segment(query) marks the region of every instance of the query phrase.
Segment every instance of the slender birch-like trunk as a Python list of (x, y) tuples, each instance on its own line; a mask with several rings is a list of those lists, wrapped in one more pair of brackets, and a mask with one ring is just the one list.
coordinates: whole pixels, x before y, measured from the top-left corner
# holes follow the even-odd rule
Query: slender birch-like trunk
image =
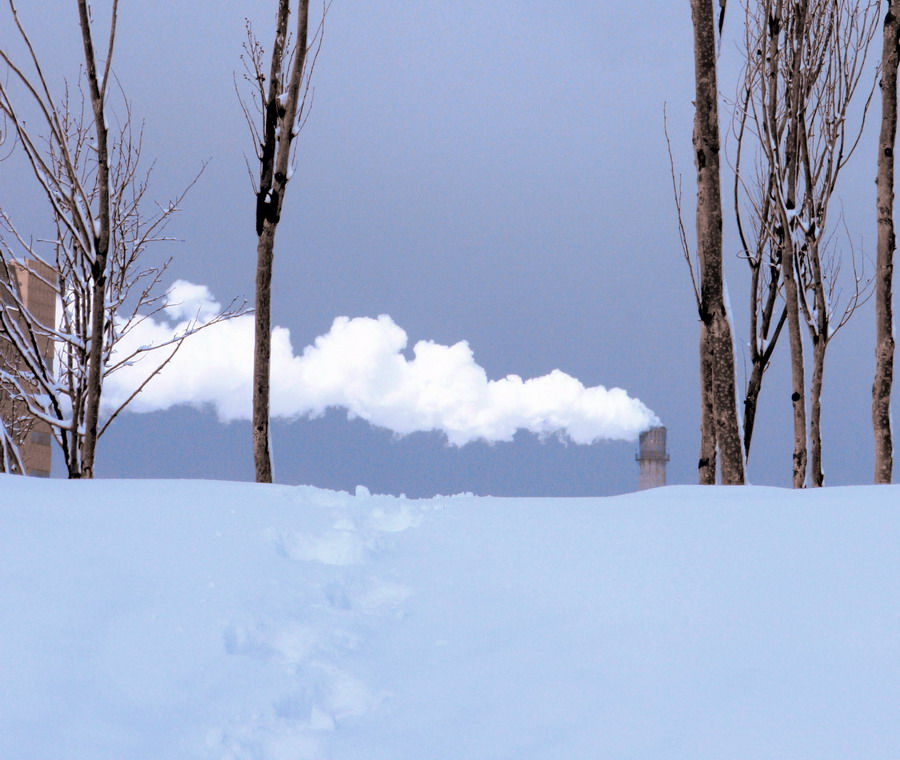
[(794, 47), (791, 62), (791, 74), (784, 91), (785, 106), (789, 115), (785, 153), (787, 192), (783, 200), (782, 217), (786, 240), (791, 244), (785, 248), (784, 265), (785, 294), (791, 358), (791, 392), (794, 438), (792, 483), (794, 488), (805, 487), (808, 458), (804, 359), (800, 322), (799, 292), (797, 274), (795, 267), (797, 256), (792, 238), (793, 225), (790, 215), (798, 211), (798, 181), (800, 168), (799, 119), (802, 112), (799, 76), (805, 39), (807, 0), (798, 0), (793, 9), (793, 40), (789, 33), (785, 38)]
[[(110, 238), (110, 211), (108, 133), (105, 112), (105, 74), (102, 84), (99, 78), (91, 31), (89, 12), (86, 0), (78, 0), (78, 10), (85, 57), (86, 73), (93, 115), (96, 144), (98, 197), (93, 235), (93, 260), (90, 273), (92, 293), (90, 342), (88, 352), (88, 380), (86, 392), (85, 422), (80, 471), (70, 471), (70, 477), (92, 478), (99, 423), (99, 410), (103, 369), (103, 335), (105, 324), (107, 272)], [(117, 8), (113, 6), (111, 27), (114, 31)], [(112, 55), (112, 35), (107, 57), (107, 64)]]
[[(805, 487), (808, 454), (807, 441), (805, 384), (804, 361), (797, 283), (795, 272), (793, 247), (787, 236), (783, 264), (783, 273), (790, 352), (791, 374), (791, 396), (793, 428), (792, 484), (795, 489)], [(789, 223), (786, 218), (783, 223)]]
[[(256, 482), (272, 482), (273, 473), (269, 443), (269, 416), (271, 345), (271, 288), (276, 228), (280, 219), (286, 186), (290, 178), (291, 146), (298, 130), (298, 112), (301, 105), (301, 88), (306, 60), (309, 0), (300, 0), (297, 19), (296, 48), (285, 72), (285, 58), (290, 0), (279, 0), (267, 95), (265, 103), (263, 138), (260, 156), (260, 181), (257, 195), (256, 227), (258, 238), (256, 280), (252, 434)], [(281, 87), (286, 79), (287, 85), (283, 92)]]
[(701, 320), (700, 331), (700, 374), (701, 396), (701, 442), (700, 457), (698, 465), (698, 481), (700, 485), (715, 485), (716, 481), (717, 460), (715, 418), (713, 402), (713, 357), (710, 349), (706, 323)]
[(824, 486), (824, 473), (822, 463), (821, 408), (821, 402), (826, 350), (826, 342), (818, 337), (813, 341), (813, 364), (810, 388), (809, 430), (810, 434), (809, 451), (810, 486), (819, 487)]
[[(824, 483), (824, 474), (822, 460), (821, 405), (826, 353), (830, 337), (829, 332), (829, 312), (824, 289), (818, 286), (813, 293), (815, 312), (806, 316), (812, 344), (813, 364), (810, 384), (809, 433), (809, 463), (810, 485), (814, 487), (822, 487)], [(820, 283), (824, 282), (817, 240), (807, 236), (807, 262), (812, 271), (813, 282)]]
[(892, 285), (894, 251), (896, 246), (893, 215), (894, 195), (894, 153), (897, 123), (897, 76), (900, 42), (900, 23), (897, 15), (900, 10), (900, 0), (887, 0), (887, 9), (884, 20), (881, 80), (882, 114), (877, 163), (877, 253), (875, 285), (876, 335), (876, 365), (873, 386), (872, 418), (875, 441), (875, 462), (874, 483), (884, 484), (892, 482), (893, 454), (890, 405), (892, 385), (895, 343), (893, 334)]
[[(721, 205), (718, 109), (715, 28), (712, 0), (691, 0), (693, 25), (696, 87), (694, 134), (693, 139), (698, 181), (696, 223), (701, 287), (701, 316), (705, 329), (701, 329), (701, 364), (709, 357), (711, 380), (701, 379), (701, 403), (705, 409), (711, 402), (722, 484), (742, 484), (744, 480), (743, 452), (737, 417), (735, 390), (734, 347), (724, 300), (722, 261), (722, 209)], [(708, 425), (703, 425), (701, 432), (704, 439), (701, 443), (701, 463), (710, 446)], [(701, 479), (705, 476), (701, 466)]]

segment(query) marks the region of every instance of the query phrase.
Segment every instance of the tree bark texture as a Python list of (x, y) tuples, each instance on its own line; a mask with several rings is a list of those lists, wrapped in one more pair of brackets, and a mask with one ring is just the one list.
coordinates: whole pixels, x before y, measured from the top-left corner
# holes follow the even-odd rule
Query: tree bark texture
[[(754, 325), (751, 329), (751, 357), (752, 367), (750, 376), (747, 382), (744, 403), (743, 435), (745, 458), (745, 466), (749, 459), (752, 439), (758, 406), (758, 402), (766, 370), (786, 319), (786, 313), (784, 310), (767, 345), (760, 346), (756, 341), (769, 337), (769, 325), (763, 327), (760, 333)], [(755, 305), (751, 303), (751, 308), (755, 310)], [(751, 311), (751, 317), (755, 317), (755, 313)], [(780, 282), (780, 270), (778, 276)]]
[(85, 431), (82, 439), (81, 471), (69, 471), (69, 477), (93, 478), (94, 472), (94, 460), (98, 435), (99, 413), (103, 367), (103, 335), (105, 323), (107, 270), (110, 241), (110, 210), (108, 136), (104, 105), (105, 95), (97, 71), (87, 0), (78, 0), (78, 10), (85, 56), (86, 72), (94, 120), (96, 140), (98, 197), (97, 224), (93, 232), (94, 258), (90, 273), (92, 288), (91, 327), (88, 363), (88, 383), (85, 410)]
[(882, 67), (881, 76), (882, 114), (877, 162), (877, 255), (875, 281), (876, 339), (876, 363), (873, 387), (872, 419), (875, 442), (875, 462), (874, 483), (884, 484), (892, 482), (893, 456), (890, 403), (892, 386), (895, 343), (893, 333), (892, 287), (893, 257), (896, 245), (893, 215), (894, 195), (894, 153), (897, 123), (897, 76), (900, 42), (900, 23), (897, 15), (900, 10), (900, 0), (888, 0), (883, 29)]
[(257, 255), (255, 309), (255, 341), (253, 381), (253, 418), (252, 437), (256, 482), (272, 483), (273, 475), (269, 442), (269, 413), (271, 346), (271, 287), (276, 223), (265, 221), (258, 240)]
[[(783, 272), (791, 361), (791, 397), (793, 416), (794, 446), (792, 460), (792, 484), (795, 489), (805, 487), (808, 457), (804, 357), (801, 331), (798, 283), (796, 268), (797, 254), (792, 236), (792, 221), (788, 214), (797, 211), (797, 187), (800, 168), (799, 129), (798, 123), (801, 113), (799, 90), (799, 75), (802, 58), (801, 51), (805, 41), (804, 36), (807, 0), (799, 0), (794, 9), (796, 16), (793, 26), (795, 38), (792, 42), (793, 52), (790, 81), (784, 92), (785, 106), (789, 112), (785, 153), (787, 192), (780, 209), (785, 245), (783, 257)], [(780, 29), (772, 28), (770, 42), (777, 46)]]
[[(271, 288), (276, 228), (280, 219), (286, 186), (290, 177), (291, 145), (296, 133), (306, 53), (308, 26), (308, 0), (300, 0), (298, 11), (296, 48), (289, 73), (282, 70), (287, 36), (287, 25), (290, 8), (290, 0), (279, 0), (268, 92), (265, 108), (260, 180), (256, 209), (256, 228), (258, 236), (255, 311), (255, 333), (252, 436), (256, 482), (273, 482), (273, 472), (269, 443), (269, 425), (271, 354)], [(281, 83), (284, 78), (287, 82), (286, 90), (281, 93)]]
[[(794, 488), (804, 488), (807, 468), (807, 435), (804, 361), (796, 276), (794, 263), (795, 258), (789, 232), (785, 232), (786, 243), (783, 260), (783, 275), (790, 350), (791, 372), (791, 395), (793, 427), (792, 484)], [(783, 223), (786, 231), (789, 223), (785, 216)]]
[[(829, 313), (823, 288), (816, 287), (813, 296), (816, 307), (815, 314), (808, 317), (807, 322), (815, 321), (815, 330), (810, 326), (810, 336), (812, 344), (813, 364), (810, 388), (809, 430), (809, 459), (810, 485), (814, 487), (824, 486), (824, 474), (822, 461), (821, 404), (826, 352), (829, 339)], [(824, 282), (820, 259), (818, 241), (806, 236), (807, 263), (814, 273), (814, 282), (820, 283)]]
[(717, 460), (716, 443), (715, 416), (713, 404), (713, 360), (705, 322), (701, 321), (699, 354), (700, 358), (701, 410), (701, 447), (698, 467), (699, 485), (715, 485), (716, 481)]
[(824, 485), (824, 475), (822, 463), (821, 408), (821, 401), (826, 349), (826, 342), (818, 337), (813, 342), (813, 365), (810, 389), (809, 431), (810, 436), (809, 447), (809, 459), (810, 485), (814, 487), (820, 487)]
[(766, 366), (759, 361), (754, 361), (747, 384), (744, 401), (743, 430), (743, 437), (745, 457), (748, 462), (758, 406), (758, 402)]
[[(707, 394), (712, 395), (715, 437), (722, 483), (730, 485), (744, 483), (743, 452), (737, 416), (733, 342), (724, 300), (722, 260), (722, 212), (721, 201), (715, 27), (712, 0), (691, 0), (693, 22), (696, 90), (694, 134), (693, 138), (698, 187), (696, 224), (701, 286), (700, 316), (705, 328), (701, 330), (700, 357), (708, 356), (711, 369), (711, 382), (701, 381), (702, 406), (709, 404)], [(701, 461), (710, 447), (709, 430), (701, 429)]]

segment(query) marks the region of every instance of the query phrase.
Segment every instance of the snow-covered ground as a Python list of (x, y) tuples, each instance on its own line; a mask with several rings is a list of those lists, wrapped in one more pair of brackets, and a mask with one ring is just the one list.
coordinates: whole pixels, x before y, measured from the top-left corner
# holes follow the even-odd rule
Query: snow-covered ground
[(409, 760), (754, 759), (896, 758), (900, 749), (900, 487), (833, 488), (812, 492), (684, 487), (599, 499), (501, 499), (460, 496), (419, 501), (294, 487), (191, 481), (48, 481), (0, 476), (0, 757), (4, 760)]

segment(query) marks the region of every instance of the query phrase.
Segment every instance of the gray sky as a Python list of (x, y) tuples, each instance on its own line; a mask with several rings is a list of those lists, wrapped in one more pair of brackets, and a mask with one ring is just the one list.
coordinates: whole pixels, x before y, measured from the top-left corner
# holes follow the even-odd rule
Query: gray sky
[[(589, 385), (621, 386), (652, 408), (669, 428), (671, 483), (695, 482), (698, 443), (697, 322), (688, 275), (679, 249), (663, 127), (664, 102), (678, 168), (684, 174), (688, 232), (693, 226), (692, 47), (689, 4), (685, 1), (539, 3), (475, 0), (447, 4), (405, 0), (387, 6), (355, 0), (333, 0), (314, 80), (316, 102), (300, 140), (300, 158), (277, 235), (273, 321), (290, 329), (296, 351), (327, 331), (335, 317), (390, 315), (411, 340), (467, 341), (490, 377), (543, 375), (558, 367)], [(212, 160), (170, 230), (185, 242), (172, 246), (172, 276), (208, 285), (219, 300), (252, 295), (255, 259), (254, 204), (243, 156), (252, 150), (233, 87), (248, 13), (265, 45), (274, 20), (274, 3), (199, 0), (161, 11), (159, 3), (131, 0), (122, 3), (114, 68), (145, 127), (145, 158), (156, 161), (151, 196), (165, 201), (191, 180), (203, 160)], [(276, 481), (348, 489), (361, 482), (376, 491), (425, 495), (466, 491), (501, 495), (604, 494), (632, 490), (638, 478), (633, 445), (619, 442), (576, 447), (520, 434), (515, 442), (450, 448), (438, 434), (415, 434), (400, 440), (336, 410), (319, 419), (274, 424)], [(98, 472), (102, 477), (187, 477), (253, 479), (248, 423), (220, 424), (209, 411), (179, 410), (122, 417), (99, 443)], [(872, 448), (869, 412), (874, 330), (870, 303), (836, 339), (830, 351), (824, 391), (825, 471), (827, 484), (871, 482)], [(782, 350), (766, 380), (749, 473), (754, 483), (789, 485), (791, 446), (787, 366)], [(874, 256), (874, 140), (872, 125), (839, 190), (853, 240)], [(22, 12), (43, 49), (72, 75), (79, 53), (74, 2), (45, 0)], [(744, 340), (747, 279), (727, 229), (728, 282), (739, 339)], [(726, 22), (719, 87), (731, 93), (739, 59), (733, 40), (741, 31), (737, 4)], [(12, 198), (12, 168), (0, 164), (0, 193)], [(738, 354), (738, 380), (743, 383), (744, 359)]]

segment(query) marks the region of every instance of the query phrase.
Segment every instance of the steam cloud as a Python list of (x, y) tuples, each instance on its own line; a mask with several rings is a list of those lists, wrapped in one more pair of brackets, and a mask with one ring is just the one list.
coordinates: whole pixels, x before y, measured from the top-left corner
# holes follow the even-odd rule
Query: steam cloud
[[(520, 428), (543, 436), (556, 434), (582, 445), (602, 439), (635, 440), (641, 431), (660, 423), (654, 412), (619, 388), (588, 387), (560, 370), (527, 381), (515, 375), (489, 381), (464, 340), (449, 347), (425, 340), (414, 344), (412, 360), (403, 355), (408, 335), (384, 314), (376, 319), (338, 317), (328, 332), (295, 356), (287, 329), (278, 327), (272, 333), (271, 415), (280, 418), (316, 417), (332, 406), (401, 435), (422, 431), (442, 431), (452, 445), (460, 446), (476, 440), (509, 441)], [(183, 404), (214, 408), (222, 421), (250, 419), (253, 339), (253, 316), (246, 315), (211, 326), (188, 338), (172, 360), (128, 407), (132, 412), (152, 412)], [(147, 319), (124, 340), (122, 349), (162, 343), (186, 328), (192, 319), (205, 324), (220, 308), (206, 287), (178, 280), (171, 288), (160, 320)], [(143, 377), (169, 353), (164, 349), (112, 374), (104, 383), (105, 407), (112, 408), (128, 397)]]

